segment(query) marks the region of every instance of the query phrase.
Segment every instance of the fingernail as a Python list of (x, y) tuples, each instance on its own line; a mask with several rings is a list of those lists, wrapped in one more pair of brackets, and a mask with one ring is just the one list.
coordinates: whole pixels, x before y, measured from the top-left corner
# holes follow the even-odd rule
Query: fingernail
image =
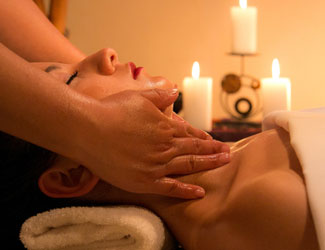
[(168, 94), (171, 95), (176, 95), (178, 93), (178, 89), (176, 88), (172, 88), (174, 89), (168, 89)]
[(226, 163), (230, 161), (230, 154), (228, 153), (221, 153), (219, 159), (220, 161)]
[(200, 198), (205, 196), (205, 192), (204, 189), (200, 188), (198, 189), (196, 189), (195, 194), (198, 198)]

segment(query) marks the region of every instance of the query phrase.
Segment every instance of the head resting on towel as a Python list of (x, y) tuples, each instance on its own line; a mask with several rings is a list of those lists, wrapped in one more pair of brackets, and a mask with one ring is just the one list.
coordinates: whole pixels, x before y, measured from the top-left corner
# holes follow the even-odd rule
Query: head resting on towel
[[(8, 216), (11, 227), (17, 232), (25, 219), (40, 212), (53, 208), (67, 206), (78, 205), (81, 203), (76, 199), (53, 199), (48, 197), (55, 197), (68, 198), (82, 195), (90, 191), (99, 180), (89, 170), (66, 158), (59, 156), (47, 150), (4, 133), (0, 132), (0, 145), (2, 173), (1, 177), (1, 205), (3, 213)], [(137, 68), (133, 63), (119, 63), (117, 53), (112, 49), (103, 49), (89, 56), (79, 63), (75, 64), (47, 63), (32, 63), (37, 67), (47, 72), (54, 77), (61, 80), (62, 84), (67, 84), (80, 93), (99, 100), (125, 90), (139, 90), (155, 88), (175, 88), (174, 84), (162, 77), (152, 77), (141, 67)], [(172, 113), (172, 105), (164, 111), (169, 117)], [(109, 63), (114, 60), (115, 64)], [(40, 185), (43, 192), (39, 190)], [(80, 184), (75, 186), (76, 182)]]

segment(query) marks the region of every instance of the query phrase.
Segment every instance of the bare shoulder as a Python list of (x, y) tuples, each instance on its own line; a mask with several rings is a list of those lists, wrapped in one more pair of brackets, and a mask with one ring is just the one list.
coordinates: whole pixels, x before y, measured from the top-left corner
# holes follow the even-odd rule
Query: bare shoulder
[(309, 209), (307, 199), (304, 183), (300, 176), (291, 170), (275, 170), (263, 175), (262, 175), (243, 185), (240, 189), (229, 196), (225, 218), (231, 229), (233, 234), (238, 235), (239, 244), (247, 246), (247, 249), (276, 249), (280, 250), (301, 249), (301, 244), (309, 244), (308, 249), (317, 249), (317, 243), (313, 242), (316, 240)]

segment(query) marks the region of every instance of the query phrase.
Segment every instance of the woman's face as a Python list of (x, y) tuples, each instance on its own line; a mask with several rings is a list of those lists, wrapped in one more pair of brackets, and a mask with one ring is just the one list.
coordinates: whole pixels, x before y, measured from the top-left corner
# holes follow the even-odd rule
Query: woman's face
[(144, 68), (135, 66), (135, 64), (131, 62), (123, 64), (119, 62), (117, 54), (113, 49), (102, 49), (96, 53), (87, 57), (79, 63), (75, 64), (45, 63), (33, 63), (38, 67), (44, 70), (58, 79), (65, 83), (68, 83), (72, 88), (81, 93), (99, 100), (116, 93), (126, 90), (142, 90), (154, 88), (175, 88), (176, 86), (163, 77), (153, 77), (147, 74)]

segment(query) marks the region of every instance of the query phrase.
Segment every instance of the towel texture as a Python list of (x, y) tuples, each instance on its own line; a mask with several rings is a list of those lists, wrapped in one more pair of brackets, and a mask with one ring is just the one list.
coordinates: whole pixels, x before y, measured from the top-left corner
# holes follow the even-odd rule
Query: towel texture
[(310, 206), (315, 225), (318, 239), (321, 250), (325, 250), (325, 166), (325, 108), (320, 108), (314, 109), (292, 112), (279, 111), (270, 114), (263, 120), (263, 130), (279, 127), (282, 127), (290, 133), (290, 139), (293, 147), (302, 166), (303, 172), (306, 182), (306, 187)]
[(36, 215), (26, 220), (22, 226), (20, 236), (21, 240), (27, 249), (32, 250), (64, 250), (105, 250), (147, 250), (174, 249), (175, 243), (168, 233), (159, 217), (147, 210), (139, 207), (127, 206), (118, 206), (114, 207), (70, 207), (50, 210)]

